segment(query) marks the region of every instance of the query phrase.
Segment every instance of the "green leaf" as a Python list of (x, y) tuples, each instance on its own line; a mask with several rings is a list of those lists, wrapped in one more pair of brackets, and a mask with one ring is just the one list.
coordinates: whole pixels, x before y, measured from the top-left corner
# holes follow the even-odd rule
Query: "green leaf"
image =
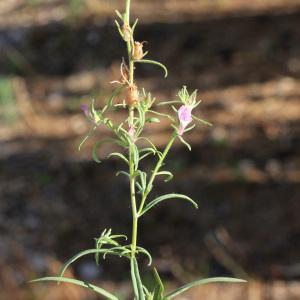
[(99, 147), (104, 144), (107, 143), (114, 143), (120, 145), (120, 141), (119, 141), (116, 139), (111, 138), (107, 138), (100, 141), (96, 142), (93, 147), (92, 150), (92, 158), (93, 158), (95, 162), (100, 163), (101, 163), (101, 160), (99, 160), (97, 153)]
[[(157, 150), (156, 146), (151, 142), (151, 140), (145, 137), (140, 137), (136, 140), (146, 140), (144, 141), (148, 142), (158, 155), (161, 155), (161, 152)], [(141, 149), (140, 153), (142, 151)]]
[(140, 178), (140, 180), (142, 191), (143, 192), (145, 191), (147, 184), (146, 180), (147, 178), (147, 173), (139, 170), (137, 170), (137, 173)]
[(129, 162), (127, 158), (122, 154), (118, 152), (114, 152), (110, 154), (106, 157), (109, 158), (110, 158), (114, 156), (121, 158), (128, 166), (129, 164)]
[(144, 248), (139, 246), (137, 248), (137, 252), (140, 253), (142, 253), (147, 256), (149, 260), (148, 265), (149, 266), (151, 266), (152, 262), (152, 258), (151, 254)]
[(135, 183), (138, 190), (138, 193), (143, 194), (144, 192), (144, 191), (140, 183), (136, 181)]
[(124, 37), (123, 33), (121, 29), (120, 25), (116, 19), (115, 21), (116, 26), (118, 30), (118, 31), (122, 38)]
[(148, 123), (158, 123), (161, 121), (157, 118), (153, 117), (149, 118), (147, 118), (146, 121)]
[[(95, 238), (96, 244), (96, 249), (99, 250), (105, 245), (111, 245), (116, 247), (105, 249), (104, 248), (103, 259), (106, 254), (107, 254), (107, 250), (115, 252), (117, 250), (123, 250), (122, 245), (120, 249), (120, 244), (114, 239), (125, 238), (127, 241), (127, 237), (124, 235), (112, 235), (112, 230), (110, 229), (104, 229), (102, 232), (100, 237), (99, 238)], [(95, 253), (95, 257), (96, 263), (98, 266), (99, 264), (100, 251), (99, 251)]]
[(105, 253), (106, 249), (89, 249), (82, 251), (78, 253), (68, 260), (63, 266), (59, 275), (61, 276), (58, 278), (62, 278), (65, 272), (69, 266), (77, 260), (82, 257), (90, 254)]
[(135, 29), (138, 22), (138, 18), (137, 18), (132, 26), (131, 30), (132, 28), (132, 34), (133, 34)]
[(134, 144), (131, 145), (133, 154), (133, 158), (135, 169), (136, 170), (138, 169), (139, 161), (139, 151), (136, 145)]
[(161, 202), (165, 200), (172, 199), (181, 199), (186, 200), (190, 202), (194, 205), (195, 208), (198, 208), (198, 206), (196, 202), (186, 195), (180, 194), (170, 193), (172, 194), (168, 194), (160, 196), (156, 198), (146, 205), (142, 211), (140, 215), (141, 216), (156, 205)]
[(115, 176), (124, 175), (130, 179), (130, 174), (127, 172), (123, 171), (119, 171), (115, 174), (117, 175)]
[(197, 126), (194, 124), (190, 126), (184, 130), (184, 132), (188, 132), (195, 128)]
[(173, 101), (164, 101), (157, 104), (157, 106), (160, 106), (174, 104), (181, 103), (181, 101), (175, 100)]
[(139, 115), (138, 122), (139, 120), (139, 127), (143, 128), (145, 123), (145, 113), (142, 108), (141, 106), (137, 106), (137, 108)]
[(115, 12), (120, 19), (123, 20), (123, 17), (121, 13), (117, 10), (115, 10)]
[(164, 78), (165, 76), (165, 79), (168, 75), (168, 71), (166, 67), (166, 66), (159, 62), (152, 60), (143, 59), (139, 60), (135, 60), (134, 62), (139, 63), (143, 63), (156, 65), (160, 67), (164, 70), (165, 74)]
[(94, 131), (96, 130), (97, 126), (94, 126), (93, 128), (89, 130), (88, 134), (82, 139), (78, 147), (79, 152), (80, 151), (82, 147), (91, 135), (93, 132)]
[(150, 110), (147, 112), (160, 116), (165, 117), (172, 121), (173, 122), (174, 122), (174, 118), (171, 116), (167, 114), (161, 113), (151, 110)]
[(154, 291), (154, 299), (157, 300), (163, 300), (164, 286), (157, 270), (154, 268), (153, 270), (155, 282), (156, 284)]
[(172, 180), (173, 176), (174, 177), (172, 173), (168, 171), (161, 171), (157, 173), (156, 176), (161, 175), (165, 175), (168, 177), (163, 181), (167, 182), (171, 180)]
[(185, 141), (182, 137), (183, 136), (178, 135), (179, 140), (190, 150), (188, 151), (191, 151), (191, 147), (190, 144)]
[(145, 300), (145, 296), (143, 288), (144, 288), (140, 277), (139, 270), (136, 258), (134, 257), (132, 258), (131, 259), (131, 272), (133, 283), (135, 295), (137, 300)]
[(121, 85), (115, 89), (112, 93), (110, 97), (108, 99), (107, 103), (108, 107), (111, 107), (114, 99), (122, 90), (124, 87), (124, 85)]
[(83, 146), (90, 136), (90, 133), (83, 138), (78, 146), (78, 150), (81, 151), (82, 146)]
[(214, 126), (209, 122), (207, 121), (197, 117), (193, 115), (192, 118), (197, 121), (205, 125), (210, 126)]
[(150, 147), (146, 148), (144, 148), (140, 150), (140, 154), (144, 153), (144, 154), (140, 156), (140, 161), (148, 156), (152, 154), (153, 155), (155, 155), (157, 152), (157, 150)]
[(220, 282), (227, 283), (243, 283), (247, 281), (239, 279), (234, 278), (224, 277), (215, 277), (213, 278), (202, 279), (200, 280), (194, 281), (183, 286), (175, 290), (170, 293), (169, 293), (164, 297), (168, 300), (171, 299), (188, 290), (189, 289), (199, 285), (204, 285), (204, 284)]
[(45, 278), (40, 278), (35, 280), (29, 281), (35, 283), (35, 282), (52, 281), (69, 283), (86, 288), (91, 290), (105, 297), (105, 299), (115, 300), (119, 300), (117, 297), (105, 290), (89, 283), (82, 281), (70, 278), (62, 277), (43, 277)]
[(135, 298), (133, 299), (139, 299), (139, 293), (137, 281), (135, 273), (134, 258), (132, 258), (131, 261), (130, 265), (131, 267), (131, 274), (133, 289)]

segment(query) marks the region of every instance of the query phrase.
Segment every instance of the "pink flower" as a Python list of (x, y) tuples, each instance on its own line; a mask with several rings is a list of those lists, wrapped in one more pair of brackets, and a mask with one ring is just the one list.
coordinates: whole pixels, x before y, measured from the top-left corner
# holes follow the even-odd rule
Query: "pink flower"
[(192, 107), (191, 107), (187, 105), (183, 105), (179, 108), (178, 112), (179, 122), (180, 120), (179, 132), (178, 130), (179, 135), (182, 135), (185, 129), (192, 121), (193, 120), (192, 115)]

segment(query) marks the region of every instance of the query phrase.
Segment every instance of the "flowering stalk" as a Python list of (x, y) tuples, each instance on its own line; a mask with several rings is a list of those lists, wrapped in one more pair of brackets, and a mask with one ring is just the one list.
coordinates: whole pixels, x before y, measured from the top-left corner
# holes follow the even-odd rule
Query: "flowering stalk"
[[(173, 178), (173, 174), (167, 170), (162, 170), (165, 160), (175, 141), (177, 139), (191, 150), (191, 146), (183, 138), (184, 134), (195, 127), (194, 121), (207, 125), (212, 125), (192, 114), (193, 110), (202, 102), (197, 100), (197, 90), (190, 94), (185, 85), (178, 93), (178, 99), (158, 104), (159, 105), (168, 105), (176, 114), (164, 114), (152, 108), (156, 100), (151, 94), (139, 89), (134, 79), (135, 64), (140, 63), (151, 64), (162, 68), (166, 77), (168, 73), (167, 68), (159, 62), (143, 58), (149, 53), (143, 51), (144, 42), (134, 41), (134, 30), (137, 24), (137, 19), (131, 26), (130, 17), (131, 0), (126, 0), (125, 11), (122, 15), (118, 10), (116, 13), (120, 20), (115, 22), (122, 38), (126, 43), (128, 59), (127, 65), (123, 58), (120, 68), (121, 81), (112, 81), (118, 85), (107, 100), (106, 105), (101, 109), (95, 109), (93, 100), (89, 106), (82, 105), (83, 112), (92, 125), (91, 129), (79, 145), (79, 150), (95, 130), (101, 125), (110, 129), (112, 136), (97, 142), (93, 145), (92, 157), (97, 163), (101, 163), (97, 154), (100, 146), (104, 143), (112, 143), (121, 147), (124, 151), (111, 153), (108, 158), (114, 157), (122, 160), (127, 166), (127, 171), (120, 171), (115, 175), (124, 175), (129, 179), (131, 210), (132, 208), (132, 230), (131, 243), (127, 246), (121, 241), (128, 238), (124, 235), (113, 234), (111, 229), (104, 229), (99, 237), (95, 239), (95, 248), (85, 250), (77, 254), (64, 264), (59, 276), (41, 278), (33, 281), (53, 281), (70, 283), (88, 288), (101, 295), (106, 299), (119, 300), (116, 296), (109, 292), (86, 282), (65, 277), (65, 272), (70, 265), (82, 257), (91, 254), (95, 255), (95, 261), (98, 266), (101, 257), (105, 258), (108, 254), (127, 259), (130, 263), (130, 270), (134, 300), (169, 300), (195, 286), (213, 282), (243, 282), (243, 280), (233, 278), (221, 277), (198, 280), (187, 284), (169, 293), (165, 293), (164, 286), (156, 269), (153, 270), (155, 285), (153, 290), (148, 290), (142, 281), (139, 270), (138, 259), (141, 254), (145, 255), (149, 261), (149, 267), (152, 263), (152, 258), (149, 252), (138, 245), (138, 223), (141, 217), (162, 202), (171, 199), (178, 199), (186, 201), (198, 208), (197, 203), (188, 196), (175, 193), (165, 194), (149, 200), (155, 179), (159, 176), (165, 176), (167, 182)], [(159, 121), (162, 116), (170, 120), (173, 131), (164, 150), (160, 152), (150, 140), (142, 135), (145, 127)], [(128, 118), (119, 124), (115, 124), (113, 120), (106, 116), (106, 112), (120, 106), (127, 108)], [(157, 160), (151, 172), (140, 169), (140, 162), (151, 155), (155, 156)], [(116, 97), (121, 95), (125, 92), (123, 103), (114, 103)], [(148, 146), (141, 144), (142, 139)]]
[[(131, 247), (132, 245), (132, 250), (131, 257), (133, 258), (135, 257), (137, 238), (138, 219), (137, 210), (135, 191), (135, 187), (134, 164), (134, 158), (133, 147), (130, 143), (129, 152), (129, 163), (130, 185), (130, 192), (132, 211), (132, 242)], [(132, 86), (134, 83), (134, 62), (132, 58), (131, 51), (132, 53), (131, 41), (130, 36), (126, 43), (127, 43), (127, 47), (129, 66), (129, 84)], [(126, 0), (126, 7), (124, 20), (125, 20), (124, 24), (126, 28), (130, 28), (130, 0)], [(131, 131), (134, 130), (133, 124), (134, 120), (134, 106), (130, 104), (129, 109), (129, 124)], [(134, 143), (133, 139), (131, 143)]]

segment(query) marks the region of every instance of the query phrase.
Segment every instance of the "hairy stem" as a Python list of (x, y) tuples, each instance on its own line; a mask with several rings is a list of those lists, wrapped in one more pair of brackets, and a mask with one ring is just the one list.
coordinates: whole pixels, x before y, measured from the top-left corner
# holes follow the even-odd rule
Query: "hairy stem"
[(138, 216), (142, 212), (146, 199), (152, 188), (154, 180), (157, 174), (162, 166), (165, 159), (168, 153), (176, 138), (177, 135), (178, 134), (174, 131), (160, 158), (157, 163), (153, 171), (150, 179), (148, 183), (144, 194), (143, 195), (138, 212)]

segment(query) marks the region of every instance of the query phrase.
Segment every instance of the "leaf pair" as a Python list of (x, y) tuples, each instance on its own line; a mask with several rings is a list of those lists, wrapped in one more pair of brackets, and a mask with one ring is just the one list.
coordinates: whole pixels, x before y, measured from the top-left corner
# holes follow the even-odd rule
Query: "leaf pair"
[[(225, 277), (219, 277), (197, 280), (187, 284), (171, 292), (164, 296), (164, 287), (156, 269), (154, 269), (156, 284), (154, 291), (151, 295), (143, 285), (140, 276), (138, 267), (137, 262), (134, 257), (131, 261), (131, 274), (134, 288), (135, 300), (145, 300), (145, 296), (144, 289), (148, 297), (146, 298), (153, 300), (169, 300), (174, 298), (192, 288), (196, 286), (202, 285), (210, 283), (244, 283), (247, 281), (240, 279)], [(119, 300), (116, 296), (105, 290), (92, 284), (82, 281), (71, 278), (61, 277), (45, 277), (30, 281), (35, 282), (52, 281), (61, 283), (62, 282), (69, 283), (89, 289), (101, 295), (106, 299), (111, 300)]]

